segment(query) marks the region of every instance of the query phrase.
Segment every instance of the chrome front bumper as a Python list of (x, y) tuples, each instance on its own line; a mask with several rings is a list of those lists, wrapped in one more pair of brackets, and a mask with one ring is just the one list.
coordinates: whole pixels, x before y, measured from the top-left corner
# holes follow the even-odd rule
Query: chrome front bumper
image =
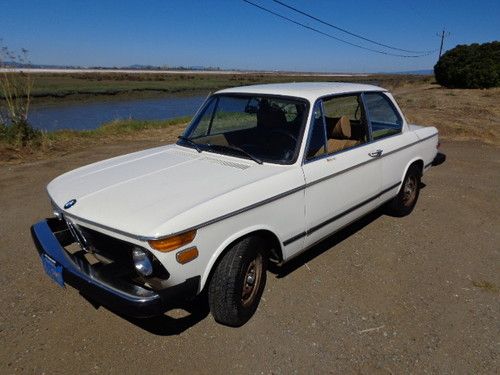
[(65, 227), (65, 223), (55, 218), (39, 221), (31, 227), (32, 237), (40, 255), (47, 257), (59, 267), (62, 267), (62, 277), (64, 282), (79, 290), (82, 295), (97, 305), (102, 305), (118, 313), (135, 317), (148, 317), (162, 314), (171, 307), (177, 306), (183, 301), (197, 294), (199, 283), (199, 276), (187, 280), (183, 283), (160, 291), (153, 291), (111, 276), (94, 268), (94, 267), (69, 253), (63, 248), (73, 241)]

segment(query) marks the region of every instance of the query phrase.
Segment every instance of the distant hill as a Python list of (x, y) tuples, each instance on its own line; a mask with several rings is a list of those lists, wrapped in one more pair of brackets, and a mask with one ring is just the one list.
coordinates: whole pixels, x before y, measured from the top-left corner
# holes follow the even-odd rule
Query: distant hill
[(425, 69), (421, 70), (404, 71), (396, 72), (391, 73), (393, 74), (400, 74), (419, 75), (433, 75), (434, 73), (432, 69)]
[(5, 62), (2, 63), (5, 67), (22, 69), (21, 68), (43, 69), (82, 69), (82, 67), (80, 66), (72, 66), (54, 65), (32, 64), (21, 63), (9, 61)]
[[(100, 66), (76, 66), (54, 65), (30, 64), (23, 64), (15, 62), (5, 62), (4, 65), (8, 67), (15, 68), (50, 69), (79, 69), (106, 70), (115, 70), (119, 69), (130, 70), (139, 70), (143, 71), (150, 70), (160, 71), (163, 70), (182, 71), (186, 70), (193, 71), (225, 71), (223, 70), (244, 72), (248, 70), (232, 69), (221, 69), (220, 67), (192, 66), (182, 66), (172, 67), (164, 65), (165, 66), (159, 66), (136, 64), (125, 66), (104, 67)], [(390, 74), (413, 75), (433, 75), (433, 69), (424, 69), (422, 70), (401, 71), (395, 72), (382, 72), (360, 73), (338, 73), (339, 75), (348, 74)], [(275, 70), (273, 71), (277, 73), (303, 73), (312, 74), (316, 73), (321, 74), (335, 74), (332, 72), (291, 72)], [(251, 72), (259, 72), (257, 69)]]
[(137, 70), (196, 70), (205, 71), (222, 70), (218, 67), (192, 66), (179, 66), (175, 67), (165, 66), (159, 66), (136, 64), (131, 65), (127, 66), (115, 66), (111, 67), (95, 66), (89, 66), (85, 67), (83, 66), (61, 65), (28, 64), (15, 62), (11, 61), (3, 62), (3, 65), (10, 68), (14, 68), (51, 69), (83, 69), (106, 70), (114, 69)]

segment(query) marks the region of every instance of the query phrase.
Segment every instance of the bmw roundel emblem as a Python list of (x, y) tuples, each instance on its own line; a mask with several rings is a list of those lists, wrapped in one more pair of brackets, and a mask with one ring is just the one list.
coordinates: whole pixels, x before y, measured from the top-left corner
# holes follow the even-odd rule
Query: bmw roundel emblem
[(65, 209), (68, 209), (75, 205), (77, 201), (76, 199), (72, 199), (68, 201), (64, 206)]

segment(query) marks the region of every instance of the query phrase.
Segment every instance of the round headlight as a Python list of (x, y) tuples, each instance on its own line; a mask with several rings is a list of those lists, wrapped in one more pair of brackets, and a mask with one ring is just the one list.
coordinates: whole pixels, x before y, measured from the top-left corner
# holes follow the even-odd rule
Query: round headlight
[(148, 255), (144, 250), (137, 248), (133, 250), (132, 255), (133, 260), (135, 268), (139, 274), (143, 275), (144, 276), (150, 276), (153, 272), (153, 265)]

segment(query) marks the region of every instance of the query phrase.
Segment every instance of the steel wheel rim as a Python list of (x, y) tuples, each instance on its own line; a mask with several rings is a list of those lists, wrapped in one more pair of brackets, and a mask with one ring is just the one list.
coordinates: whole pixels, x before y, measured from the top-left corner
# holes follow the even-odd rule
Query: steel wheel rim
[(243, 284), (241, 298), (242, 305), (245, 307), (251, 305), (254, 300), (259, 289), (260, 284), (262, 275), (263, 265), (262, 255), (258, 254), (249, 264), (244, 275), (243, 280)]
[(403, 187), (403, 204), (406, 206), (411, 206), (415, 199), (417, 190), (417, 186), (418, 182), (416, 176), (412, 175), (413, 176), (409, 176), (405, 183)]

